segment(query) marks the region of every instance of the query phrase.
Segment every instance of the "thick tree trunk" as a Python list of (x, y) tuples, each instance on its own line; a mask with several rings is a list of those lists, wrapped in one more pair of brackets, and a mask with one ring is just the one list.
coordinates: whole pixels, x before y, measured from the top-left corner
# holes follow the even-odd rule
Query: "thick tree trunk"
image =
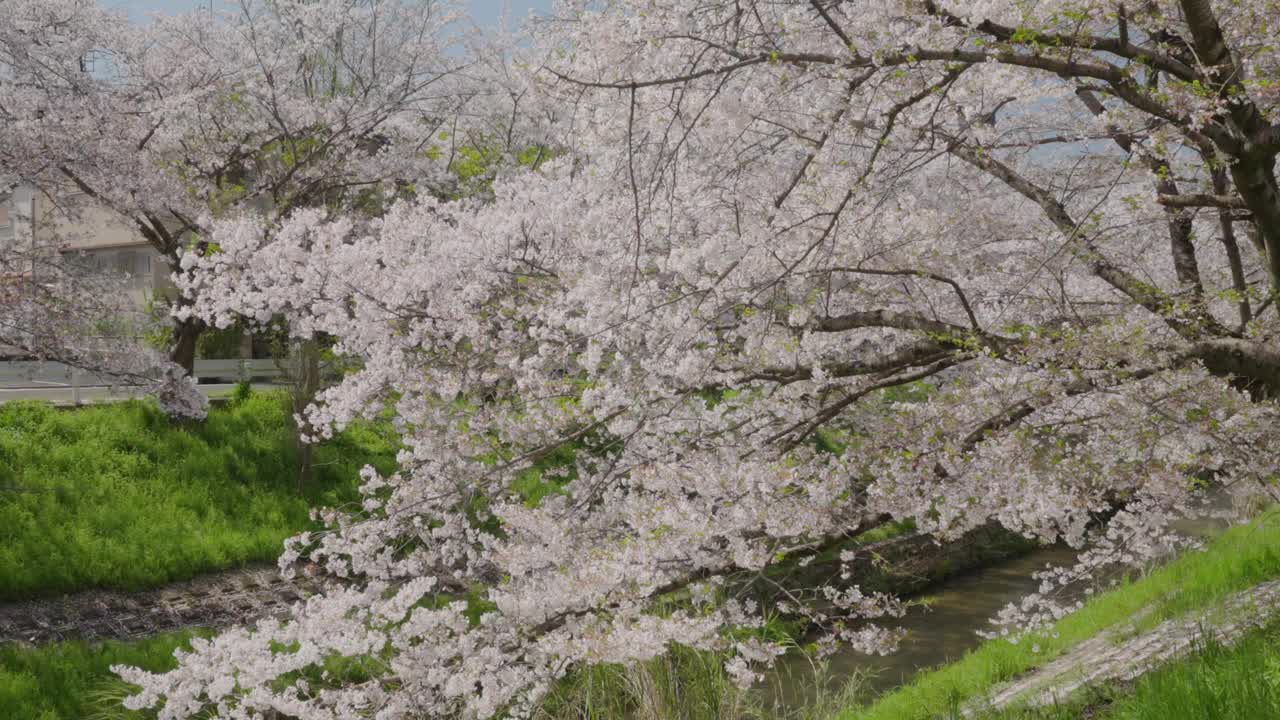
[(169, 357), (171, 361), (183, 368), (188, 376), (194, 375), (194, 366), (198, 339), (205, 329), (205, 323), (192, 317), (185, 320), (175, 320), (174, 340)]
[(1231, 125), (1216, 141), (1225, 152), (1237, 160), (1230, 165), (1232, 178), (1237, 190), (1254, 216), (1254, 223), (1262, 240), (1272, 296), (1280, 297), (1280, 190), (1275, 173), (1276, 153), (1268, 143), (1274, 130), (1253, 102), (1241, 84), (1246, 76), (1232, 55), (1210, 0), (1181, 0), (1181, 7), (1191, 33), (1196, 53), (1208, 72), (1210, 82), (1221, 98), (1231, 98), (1227, 113)]
[(1262, 242), (1267, 270), (1271, 285), (1270, 290), (1273, 295), (1280, 296), (1280, 190), (1274, 170), (1275, 156), (1263, 155), (1255, 158), (1241, 158), (1231, 166), (1232, 180), (1254, 216), (1253, 221)]

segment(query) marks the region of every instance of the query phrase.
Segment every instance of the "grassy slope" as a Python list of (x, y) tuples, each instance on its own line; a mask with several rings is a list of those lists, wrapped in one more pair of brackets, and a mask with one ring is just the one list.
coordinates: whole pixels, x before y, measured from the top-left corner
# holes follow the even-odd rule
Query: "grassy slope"
[(395, 466), (392, 441), (366, 427), (354, 428), (316, 450), (317, 479), (301, 498), (295, 490), (296, 456), (286, 422), (286, 411), (278, 395), (256, 395), (212, 412), (206, 422), (189, 428), (172, 426), (151, 404), (135, 401), (63, 412), (35, 402), (0, 404), (0, 600), (66, 592), (98, 586), (136, 589), (277, 556), (284, 538), (306, 527), (310, 506), (340, 504), (355, 499), (358, 468), (371, 461), (385, 471)]
[[(371, 460), (387, 469), (394, 461), (391, 443), (367, 427), (354, 429), (318, 451), (319, 476), (304, 500), (292, 492), (293, 453), (278, 398), (255, 397), (212, 415), (205, 425), (191, 429), (173, 428), (147, 404), (131, 403), (66, 412), (28, 404), (0, 406), (0, 598), (66, 590), (92, 585), (144, 586), (246, 561), (275, 557), (281, 539), (305, 525), (308, 504), (336, 504), (353, 498), (355, 469)], [(902, 720), (933, 717), (1000, 682), (1046, 661), (1070, 646), (1153, 605), (1147, 625), (1193, 608), (1207, 607), (1225, 594), (1280, 575), (1280, 522), (1273, 516), (1270, 522), (1234, 529), (1213, 543), (1208, 552), (1186, 556), (1142, 580), (1120, 586), (1058, 624), (1058, 637), (1040, 639), (1041, 652), (1032, 654), (1029, 643), (992, 642), (865, 707), (847, 709), (840, 717), (864, 720)], [(172, 665), (171, 652), (187, 635), (167, 635), (137, 643), (62, 643), (35, 650), (0, 648), (0, 718), (80, 718), (114, 705), (103, 695), (121, 691), (107, 669), (119, 661), (160, 671)], [(687, 657), (661, 674), (683, 675), (694, 658)], [(622, 681), (624, 677), (596, 677), (596, 693)], [(1280, 659), (1273, 654), (1265, 659), (1280, 679)], [(1155, 715), (1135, 712), (1118, 718), (1141, 720)], [(577, 706), (573, 690), (560, 700)], [(1164, 714), (1161, 720), (1190, 716)], [(1200, 677), (1217, 677), (1200, 668)]]
[(1017, 709), (984, 716), (979, 720), (1077, 720), (1083, 716), (1099, 720), (1203, 720), (1209, 718), (1240, 720), (1272, 720), (1280, 716), (1280, 621), (1247, 635), (1234, 645), (1226, 648), (1213, 643), (1201, 647), (1192, 656), (1146, 674), (1136, 682), (1127, 687), (1107, 686), (1097, 688), (1067, 704), (1051, 708)]
[[(1088, 602), (1083, 609), (1066, 617), (1055, 626), (1056, 635), (1016, 644), (998, 640), (987, 642), (957, 661), (917, 677), (912, 683), (886, 694), (868, 706), (849, 708), (839, 716), (844, 720), (925, 720), (936, 717), (991, 689), (994, 685), (1051, 660), (1066, 649), (1110, 626), (1127, 621), (1141, 610), (1152, 608), (1141, 624), (1146, 627), (1190, 610), (1211, 607), (1215, 601), (1226, 595), (1280, 575), (1280, 519), (1274, 511), (1253, 524), (1234, 528), (1212, 542), (1206, 552), (1188, 554), (1140, 580), (1129, 582)], [(1039, 645), (1039, 652), (1033, 652), (1033, 645)]]
[(1210, 645), (1186, 661), (1180, 662), (1142, 678), (1131, 693), (1118, 699), (1104, 716), (1116, 720), (1190, 720), (1202, 718), (1230, 718), (1234, 720), (1260, 720), (1280, 717), (1280, 625), (1273, 625), (1266, 630), (1253, 633), (1231, 648)]
[(141, 714), (127, 712), (118, 704), (129, 688), (109, 671), (113, 664), (122, 664), (143, 667), (157, 672), (177, 667), (172, 654), (175, 647), (184, 646), (191, 633), (163, 635), (135, 642), (112, 642), (96, 643), (68, 642), (49, 645), (36, 650), (21, 649), (11, 646), (0, 646), (0, 720), (92, 720), (96, 718), (142, 718)]
[[(36, 648), (0, 647), (0, 720), (15, 718), (46, 720), (132, 720), (145, 716), (124, 711), (119, 704), (128, 687), (110, 672), (110, 665), (122, 663), (158, 672), (173, 668), (172, 649), (183, 645), (190, 634), (180, 633), (160, 636), (133, 643), (111, 642), (102, 643), (64, 642)], [(607, 720), (652, 712), (655, 717), (718, 720), (722, 718), (756, 717), (761, 709), (733, 685), (723, 669), (723, 656), (678, 647), (671, 654), (630, 669), (608, 664), (579, 670), (557, 686), (535, 716), (537, 720)], [(893, 525), (856, 539), (867, 544), (912, 530), (909, 525)], [(833, 697), (796, 718), (826, 717), (840, 700)]]

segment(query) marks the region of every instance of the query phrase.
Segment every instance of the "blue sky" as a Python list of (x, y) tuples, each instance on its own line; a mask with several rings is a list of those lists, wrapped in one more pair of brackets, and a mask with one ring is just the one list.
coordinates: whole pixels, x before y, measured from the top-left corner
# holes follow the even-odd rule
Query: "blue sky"
[[(470, 7), (475, 18), (482, 25), (494, 24), (500, 16), (505, 4), (510, 6), (513, 18), (522, 18), (531, 10), (544, 12), (550, 10), (551, 0), (463, 0), (464, 4)], [(134, 20), (143, 21), (149, 12), (176, 13), (209, 6), (209, 0), (99, 0), (106, 6), (126, 9)]]

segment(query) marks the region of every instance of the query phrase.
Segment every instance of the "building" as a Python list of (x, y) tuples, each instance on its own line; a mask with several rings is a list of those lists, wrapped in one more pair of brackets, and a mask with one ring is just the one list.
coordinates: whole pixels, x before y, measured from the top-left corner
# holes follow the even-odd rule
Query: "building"
[(81, 263), (86, 268), (123, 282), (128, 289), (131, 304), (139, 311), (143, 311), (156, 294), (173, 290), (169, 268), (155, 248), (121, 217), (107, 209), (92, 203), (85, 195), (78, 193), (53, 199), (27, 183), (0, 183), (0, 253), (8, 250), (33, 259), (28, 273), (38, 282), (40, 273), (38, 258), (56, 253), (65, 261)]
[(0, 180), (0, 303), (6, 304), (15, 301), (25, 292), (27, 285), (33, 281), (35, 264), (30, 254), (26, 251), (34, 246), (31, 221), (34, 194), (29, 186)]
[[(87, 202), (85, 196), (78, 194), (56, 200), (29, 184), (9, 181), (0, 183), (0, 303), (12, 303), (29, 293), (32, 288), (52, 279), (54, 262), (73, 263), (110, 281), (106, 286), (114, 293), (122, 288), (126, 294), (120, 327), (139, 334), (151, 324), (147, 318), (150, 302), (157, 294), (173, 289), (166, 263), (159, 260), (159, 253), (113, 212)], [(25, 356), (23, 350), (0, 342), (0, 358)], [(122, 297), (105, 298), (115, 305)], [(12, 341), (26, 346), (27, 341)]]
[(82, 193), (58, 199), (67, 209), (58, 208), (46, 197), (36, 204), (35, 240), (38, 245), (57, 249), (65, 261), (78, 262), (88, 269), (125, 284), (134, 307), (140, 311), (146, 308), (155, 295), (172, 291), (171, 270), (158, 251), (131, 225), (117, 214), (92, 202)]
[[(125, 289), (130, 309), (122, 319), (139, 334), (154, 324), (153, 301), (176, 291), (169, 264), (129, 221), (81, 193), (63, 194), (55, 199), (28, 184), (0, 181), (0, 257), (18, 258), (16, 265), (30, 266), (11, 269), (0, 265), (0, 301), (15, 297), (31, 284), (41, 282), (41, 258), (76, 264), (88, 271), (111, 281), (110, 287)], [(269, 346), (255, 343), (246, 332), (231, 350), (216, 345), (208, 349), (215, 357), (269, 357)], [(13, 352), (8, 353), (0, 346), (0, 357)], [(46, 263), (44, 273), (50, 272)]]

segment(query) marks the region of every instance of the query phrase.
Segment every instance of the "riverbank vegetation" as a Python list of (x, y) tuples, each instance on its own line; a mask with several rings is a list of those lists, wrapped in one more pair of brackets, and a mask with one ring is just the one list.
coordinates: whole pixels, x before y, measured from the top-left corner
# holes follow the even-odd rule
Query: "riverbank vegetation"
[(357, 498), (358, 469), (370, 462), (385, 472), (394, 469), (396, 446), (388, 434), (370, 424), (356, 425), (316, 449), (316, 477), (300, 496), (294, 484), (297, 460), (283, 396), (247, 393), (211, 413), (206, 422), (189, 426), (172, 425), (152, 403), (136, 401), (65, 411), (38, 402), (0, 404), (0, 599), (8, 600), (101, 587), (139, 589), (247, 563), (275, 560), (284, 539), (308, 527), (311, 507), (338, 506)]
[[(0, 483), (0, 594), (8, 598), (95, 586), (139, 588), (251, 561), (273, 559), (283, 538), (306, 526), (309, 506), (342, 504), (354, 498), (356, 470), (368, 461), (387, 471), (394, 465), (394, 443), (383, 430), (359, 424), (319, 448), (317, 481), (300, 498), (292, 486), (293, 446), (287, 428), (283, 398), (272, 394), (244, 394), (212, 413), (207, 423), (186, 428), (169, 424), (154, 406), (140, 400), (64, 412), (39, 403), (13, 403), (0, 407)], [(856, 705), (858, 685), (823, 677), (786, 679), (829, 687), (804, 707), (765, 708), (757, 694), (739, 690), (723, 670), (724, 656), (684, 648), (637, 666), (599, 665), (582, 669), (559, 684), (538, 710), (541, 720), (638, 716), (687, 720), (723, 718), (840, 718), (848, 720), (905, 720), (929, 718), (980, 696), (996, 684), (1042, 664), (1073, 645), (1144, 610), (1139, 628), (1212, 604), (1232, 592), (1280, 575), (1280, 526), (1274, 512), (1251, 524), (1226, 531), (1203, 552), (1189, 554), (1139, 580), (1124, 581), (1057, 625), (1055, 635), (1016, 645), (997, 640), (866, 705)], [(159, 636), (138, 642), (58, 643), (37, 649), (3, 648), (0, 652), (0, 705), (43, 720), (84, 717), (129, 718), (117, 705), (128, 689), (108, 671), (117, 662), (160, 671), (173, 668), (172, 651), (192, 637), (190, 632)], [(1155, 701), (1151, 683), (1181, 684), (1183, 693), (1208, 692), (1195, 682), (1217, 676), (1201, 667), (1214, 662), (1217, 674), (1231, 673), (1265, 649), (1265, 642), (1252, 637), (1237, 649), (1209, 648), (1195, 657), (1136, 685), (1131, 698), (1124, 689), (1098, 688), (1081, 703), (1106, 703), (1117, 718), (1146, 718)], [(1219, 681), (1235, 695), (1211, 695), (1186, 702), (1224, 702), (1271, 690), (1255, 678), (1232, 675)], [(1078, 704), (1050, 710), (1016, 711), (1009, 719), (1075, 717)], [(887, 526), (857, 539), (861, 543), (875, 542), (912, 529), (906, 524)]]
[[(844, 718), (910, 720), (961, 707), (1090, 636), (1214, 606), (1224, 593), (1277, 573), (1267, 528), (1173, 571), (1169, 524), (1202, 519), (1210, 494), (1230, 493), (1242, 512), (1280, 501), (1280, 95), (1276, 0), (1088, 1), (585, 0), (557, 3), (550, 16), (490, 32), (450, 0), (223, 0), (225, 6), (137, 24), (103, 0), (5, 0), (0, 33), (1, 161), (13, 240), (0, 249), (0, 343), (146, 389), (179, 427), (140, 406), (78, 422), (18, 408), (5, 426), (0, 598), (146, 585), (271, 556), (316, 505), (346, 506), (282, 549), (281, 558), (335, 577), (278, 621), (220, 632), (161, 673), (115, 665), (136, 706), (165, 719), (526, 718), (748, 716), (724, 683), (747, 687), (788, 651), (882, 654), (894, 650), (896, 617), (924, 585), (875, 585), (877, 553), (847, 549), (849, 539), (909, 518), (923, 534), (916, 553), (935, 566), (957, 540), (998, 524), (1045, 546), (1081, 548), (1079, 586), (1121, 562), (1137, 577), (1067, 619), (1073, 601), (999, 594), (998, 632), (1054, 631), (1022, 645), (989, 644), (901, 690), (841, 708)], [(202, 333), (236, 325), (299, 350), (293, 408), (211, 420), (191, 378)], [(324, 437), (356, 418), (380, 418), (396, 435), (327, 455), (282, 446), (276, 427)], [(164, 353), (138, 352), (120, 320), (147, 285), (172, 304)], [(942, 623), (946, 592), (919, 636), (946, 628), (967, 642), (902, 666), (912, 673), (974, 647), (989, 610)], [(398, 446), (405, 462), (391, 475), (354, 469)], [(344, 369), (330, 375), (321, 361), (331, 349)], [(1019, 571), (1016, 591), (1041, 582)]]
[(1273, 624), (1265, 630), (1251, 634), (1230, 648), (1210, 643), (1191, 658), (1152, 673), (1139, 681), (1132, 693), (1113, 700), (1113, 708), (1094, 716), (1111, 720), (1190, 720), (1204, 718), (1230, 718), (1234, 720), (1261, 720), (1280, 717), (1280, 624)]

